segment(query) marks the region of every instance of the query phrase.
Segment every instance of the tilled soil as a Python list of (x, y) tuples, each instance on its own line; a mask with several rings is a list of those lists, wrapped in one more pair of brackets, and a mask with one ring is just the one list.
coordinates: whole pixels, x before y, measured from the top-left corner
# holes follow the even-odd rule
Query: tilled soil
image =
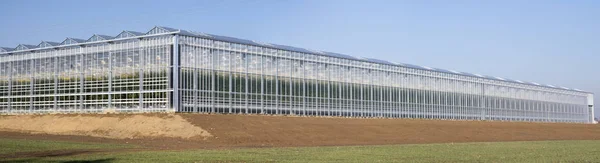
[[(289, 147), (322, 146), (372, 145), (407, 144), (466, 142), (526, 141), (553, 140), (600, 140), (600, 125), (580, 124), (507, 122), (470, 121), (415, 120), (411, 119), (363, 119), (328, 117), (299, 117), (248, 115), (219, 115), (197, 114), (178, 114), (194, 125), (202, 128), (213, 136), (207, 139), (193, 138), (189, 139), (159, 137), (151, 138), (123, 139), (114, 139), (85, 136), (64, 136), (44, 134), (33, 134), (5, 131), (0, 131), (0, 137), (26, 139), (61, 140), (83, 142), (118, 143), (133, 144), (152, 149), (212, 149), (258, 147)], [(159, 114), (145, 114), (146, 116), (165, 117)], [(135, 116), (133, 115), (118, 115), (122, 116)], [(92, 115), (96, 116), (108, 116), (106, 115)]]

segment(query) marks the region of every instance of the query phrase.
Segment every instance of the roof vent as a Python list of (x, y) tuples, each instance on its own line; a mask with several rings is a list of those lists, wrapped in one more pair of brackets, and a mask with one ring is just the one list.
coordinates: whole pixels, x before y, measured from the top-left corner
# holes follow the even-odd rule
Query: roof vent
[(421, 67), (429, 70), (434, 70), (432, 68), (425, 66), (421, 66)]
[(402, 66), (405, 66), (405, 64), (400, 63), (392, 61), (390, 61), (391, 63)]
[(448, 71), (458, 74), (463, 74), (459, 72), (454, 70), (448, 70)]
[(318, 50), (306, 49), (307, 50), (314, 53), (320, 54), (324, 54), (324, 52)]
[(213, 37), (205, 33), (193, 31), (188, 31), (191, 33), (197, 35), (206, 37), (211, 38)]
[(260, 42), (261, 41), (250, 40), (253, 42), (261, 45), (273, 47), (273, 45), (268, 43)]

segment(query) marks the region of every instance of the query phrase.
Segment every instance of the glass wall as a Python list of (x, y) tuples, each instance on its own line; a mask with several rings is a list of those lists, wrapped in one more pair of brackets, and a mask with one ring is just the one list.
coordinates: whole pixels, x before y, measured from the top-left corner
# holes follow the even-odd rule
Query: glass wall
[[(174, 110), (181, 112), (264, 114), (320, 116), (403, 118), (554, 122), (590, 123), (592, 113), (586, 101), (589, 93), (465, 75), (393, 65), (282, 50), (266, 46), (255, 46), (182, 35), (178, 36), (170, 34), (159, 34), (138, 38), (91, 42), (80, 46), (67, 46), (0, 55), (0, 113), (102, 112), (113, 110), (119, 112), (156, 112)], [(173, 47), (173, 42), (178, 42), (177, 47)], [(170, 72), (179, 72), (179, 76), (175, 75)]]
[(166, 111), (170, 108), (169, 103), (169, 95), (171, 90), (169, 86), (169, 80), (171, 68), (172, 36), (164, 36), (155, 38), (133, 39), (109, 43), (90, 44), (83, 46), (76, 46), (0, 56), (0, 113), (38, 113), (67, 112), (100, 112), (112, 110), (120, 112), (147, 112)]
[(269, 114), (331, 116), (440, 119), (557, 122), (570, 122), (585, 123), (589, 121), (590, 114), (586, 101), (587, 93), (502, 81), (434, 71), (323, 56), (213, 40), (200, 38), (182, 36), (180, 40), (181, 70), (180, 90), (183, 106), (177, 111), (184, 112)]

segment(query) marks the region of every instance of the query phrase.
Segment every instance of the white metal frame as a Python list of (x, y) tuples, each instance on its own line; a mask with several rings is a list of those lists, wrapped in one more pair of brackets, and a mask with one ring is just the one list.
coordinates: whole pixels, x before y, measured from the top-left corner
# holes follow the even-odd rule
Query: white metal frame
[(285, 114), (289, 115), (445, 119), (588, 123), (593, 122), (593, 102), (588, 99), (591, 93), (559, 87), (508, 81), (503, 78), (486, 78), (480, 75), (472, 76), (462, 74), (441, 72), (429, 67), (417, 68), (399, 64), (394, 65), (377, 63), (364, 59), (351, 59), (328, 56), (323, 52), (313, 50), (309, 53), (278, 48), (271, 44), (248, 44), (214, 38), (209, 35), (196, 35), (191, 32), (157, 27), (144, 35), (64, 45), (0, 52), (0, 113), (101, 112), (113, 109), (119, 112), (152, 112), (161, 111), (260, 114)]

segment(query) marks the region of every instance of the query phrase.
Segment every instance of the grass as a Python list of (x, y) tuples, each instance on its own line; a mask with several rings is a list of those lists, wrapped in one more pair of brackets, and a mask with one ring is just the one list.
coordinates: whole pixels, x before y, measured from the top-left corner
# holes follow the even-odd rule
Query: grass
[[(137, 151), (96, 153), (71, 156), (26, 158), (18, 158), (4, 161), (17, 162), (139, 162), (600, 162), (600, 141), (591, 141), (552, 141), (518, 142), (470, 143), (440, 144), (408, 145), (364, 146), (330, 147), (273, 148), (214, 150), (162, 151)], [(40, 149), (57, 149), (47, 145), (53, 145), (63, 149), (72, 147), (81, 149), (86, 148), (97, 148), (112, 147), (101, 144), (90, 144), (58, 142), (12, 140), (0, 139), (0, 145), (10, 144), (21, 141), (28, 145), (10, 148), (21, 151), (31, 151), (31, 148)]]

